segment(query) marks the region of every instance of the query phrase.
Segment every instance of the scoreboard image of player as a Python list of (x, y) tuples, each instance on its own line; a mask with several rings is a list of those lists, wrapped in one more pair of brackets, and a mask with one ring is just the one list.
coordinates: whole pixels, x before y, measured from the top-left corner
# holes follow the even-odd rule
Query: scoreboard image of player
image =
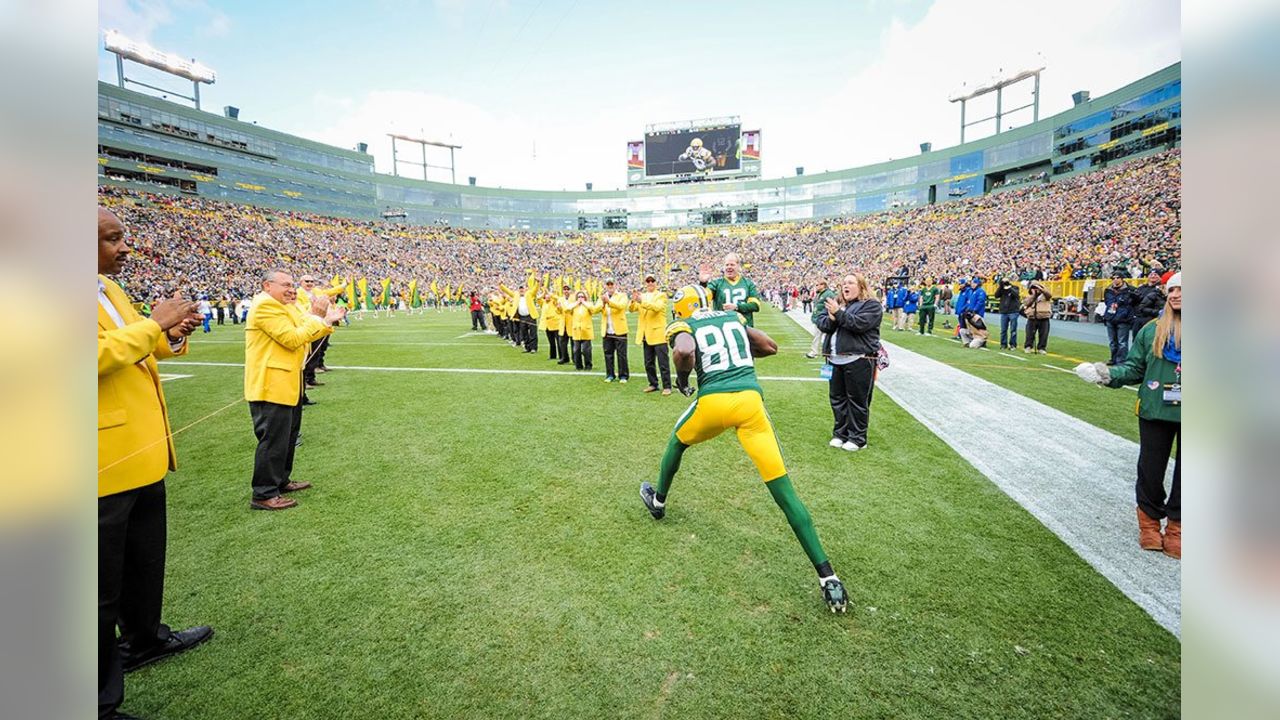
[(741, 164), (739, 149), (741, 126), (736, 124), (714, 127), (704, 127), (666, 132), (647, 133), (645, 137), (645, 177), (700, 174), (706, 176), (722, 172), (736, 173)]

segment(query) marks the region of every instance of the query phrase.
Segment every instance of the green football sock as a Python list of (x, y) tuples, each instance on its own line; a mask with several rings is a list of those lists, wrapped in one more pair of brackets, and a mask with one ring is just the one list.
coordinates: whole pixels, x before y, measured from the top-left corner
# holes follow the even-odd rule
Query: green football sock
[(680, 466), (683, 454), (689, 446), (681, 443), (673, 431), (668, 445), (661, 461), (660, 471), (656, 493), (656, 499), (660, 502), (664, 502), (672, 481)]
[(826, 563), (828, 559), (820, 543), (809, 512), (806, 507), (796, 494), (787, 474), (765, 483), (775, 501), (782, 510), (802, 547), (812, 563), (816, 566)]

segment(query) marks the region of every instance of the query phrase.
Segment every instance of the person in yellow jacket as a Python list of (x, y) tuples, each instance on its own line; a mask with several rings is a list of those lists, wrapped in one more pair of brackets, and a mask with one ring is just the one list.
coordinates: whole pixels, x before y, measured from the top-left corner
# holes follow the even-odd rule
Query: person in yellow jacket
[[(314, 277), (308, 274), (301, 276), (297, 290), (297, 299), (295, 304), (302, 315), (310, 314), (313, 297), (322, 295), (331, 299), (344, 291), (344, 287), (333, 287), (327, 288), (319, 287)], [(324, 365), (325, 354), (329, 346), (330, 338), (326, 336), (313, 345), (309, 350), (304, 367), (304, 381), (307, 388), (313, 388), (324, 384), (316, 379), (317, 373), (329, 371)], [(304, 392), (303, 406), (313, 404), (306, 396)]]
[(540, 297), (540, 321), (544, 329), (549, 347), (549, 360), (559, 360), (559, 339), (564, 324), (558, 300), (549, 289)]
[(562, 296), (556, 298), (556, 304), (560, 314), (562, 326), (558, 339), (559, 343), (558, 351), (559, 359), (558, 365), (571, 363), (571, 345), (573, 333), (573, 317), (570, 310), (576, 301), (572, 295), (571, 288), (567, 283), (562, 286)]
[(570, 318), (571, 328), (571, 337), (573, 345), (573, 361), (576, 369), (589, 371), (593, 368), (592, 359), (592, 341), (594, 337), (594, 331), (591, 316), (601, 312), (602, 307), (599, 302), (593, 303), (588, 300), (587, 293), (579, 290), (574, 300), (566, 309), (566, 315)]
[(297, 295), (292, 276), (279, 270), (268, 273), (263, 279), (262, 292), (255, 297), (248, 316), (245, 334), (245, 363), (244, 390), (258, 443), (254, 460), (251, 509), (282, 510), (298, 504), (282, 494), (310, 487), (310, 483), (291, 481), (294, 452), (300, 428), (304, 362), (310, 344), (329, 335), (345, 314), (345, 309), (331, 303), (325, 294), (314, 294), (308, 314), (301, 313), (296, 303)]
[[(194, 302), (174, 297), (155, 304), (148, 319), (139, 315), (120, 286), (106, 276), (119, 274), (130, 251), (122, 223), (112, 212), (98, 208), (97, 410), (98, 580), (98, 716), (113, 717), (124, 698), (124, 672), (192, 648), (212, 636), (212, 628), (201, 626), (175, 632), (161, 622), (167, 529), (165, 475), (176, 467), (176, 455), (156, 359), (186, 354), (188, 336), (203, 320)], [(117, 624), (123, 632), (117, 641)]]
[[(629, 333), (627, 313), (634, 309), (630, 300), (626, 293), (617, 291), (615, 281), (611, 278), (606, 280), (604, 292), (601, 297), (602, 312), (601, 323), (601, 334), (605, 361), (606, 383), (618, 382), (625, 385), (629, 379), (629, 365), (627, 357), (627, 337)], [(618, 373), (615, 376), (615, 357)]]
[(509, 340), (509, 330), (506, 318), (505, 304), (506, 300), (505, 295), (495, 291), (489, 294), (487, 303), (490, 311), (493, 326), (500, 338)]
[(532, 279), (526, 284), (521, 284), (518, 292), (513, 291), (504, 285), (499, 285), (500, 290), (508, 297), (510, 305), (515, 310), (514, 319), (517, 329), (516, 336), (517, 342), (522, 343), (526, 353), (536, 353), (538, 344), (537, 321), (539, 314), (536, 293), (538, 285), (537, 279)]
[(649, 273), (645, 278), (645, 292), (632, 294), (632, 301), (639, 314), (639, 324), (636, 343), (643, 346), (644, 365), (648, 382), (644, 392), (649, 393), (659, 391), (659, 369), (661, 374), (661, 394), (668, 397), (671, 393), (671, 379), (668, 350), (665, 337), (665, 330), (667, 325), (668, 295), (657, 287), (656, 277)]

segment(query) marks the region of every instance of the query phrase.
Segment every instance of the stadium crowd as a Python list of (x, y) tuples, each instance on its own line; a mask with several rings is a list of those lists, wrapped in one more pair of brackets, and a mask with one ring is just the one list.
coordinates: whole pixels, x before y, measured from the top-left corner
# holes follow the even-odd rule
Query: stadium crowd
[(134, 297), (168, 297), (175, 289), (191, 296), (236, 301), (256, 291), (260, 268), (297, 265), (326, 282), (333, 277), (391, 280), (393, 297), (404, 297), (410, 280), (489, 290), (530, 275), (569, 273), (582, 278), (615, 277), (622, 287), (641, 287), (645, 273), (688, 270), (706, 259), (736, 252), (743, 258), (743, 269), (763, 290), (788, 295), (844, 268), (857, 268), (873, 281), (902, 276), (919, 280), (1013, 277), (1023, 279), (1141, 277), (1150, 270), (1180, 267), (1180, 150), (1173, 150), (1047, 185), (1030, 184), (979, 197), (927, 207), (816, 221), (680, 230), (585, 233), (487, 230), (356, 220), (229, 204), (200, 198), (150, 194), (112, 186), (100, 186), (100, 204), (113, 210), (131, 232), (138, 257), (120, 279)]

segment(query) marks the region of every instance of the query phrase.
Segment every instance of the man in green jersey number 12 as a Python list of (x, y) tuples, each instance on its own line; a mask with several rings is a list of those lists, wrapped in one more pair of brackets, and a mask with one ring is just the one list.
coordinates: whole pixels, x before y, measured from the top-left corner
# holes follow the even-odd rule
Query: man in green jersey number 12
[(740, 274), (740, 259), (736, 253), (728, 253), (723, 260), (723, 277), (711, 279), (709, 265), (700, 266), (699, 282), (708, 290), (711, 309), (742, 314), (746, 327), (754, 327), (754, 314), (760, 310), (760, 294), (753, 282)]
[(753, 358), (777, 354), (777, 344), (764, 333), (745, 325), (739, 313), (710, 310), (708, 292), (699, 286), (686, 286), (676, 293), (673, 304), (674, 322), (667, 328), (667, 340), (674, 350), (673, 360), (677, 370), (677, 388), (688, 397), (693, 394), (688, 375), (697, 369), (697, 399), (679, 418), (662, 459), (657, 487), (643, 481), (640, 491), (642, 501), (655, 519), (663, 519), (671, 483), (687, 447), (710, 440), (732, 427), (816, 570), (824, 599), (832, 612), (845, 612), (848, 596), (819, 542), (809, 511), (797, 496), (786, 471), (777, 438), (763, 404), (762, 393), (754, 369)]

